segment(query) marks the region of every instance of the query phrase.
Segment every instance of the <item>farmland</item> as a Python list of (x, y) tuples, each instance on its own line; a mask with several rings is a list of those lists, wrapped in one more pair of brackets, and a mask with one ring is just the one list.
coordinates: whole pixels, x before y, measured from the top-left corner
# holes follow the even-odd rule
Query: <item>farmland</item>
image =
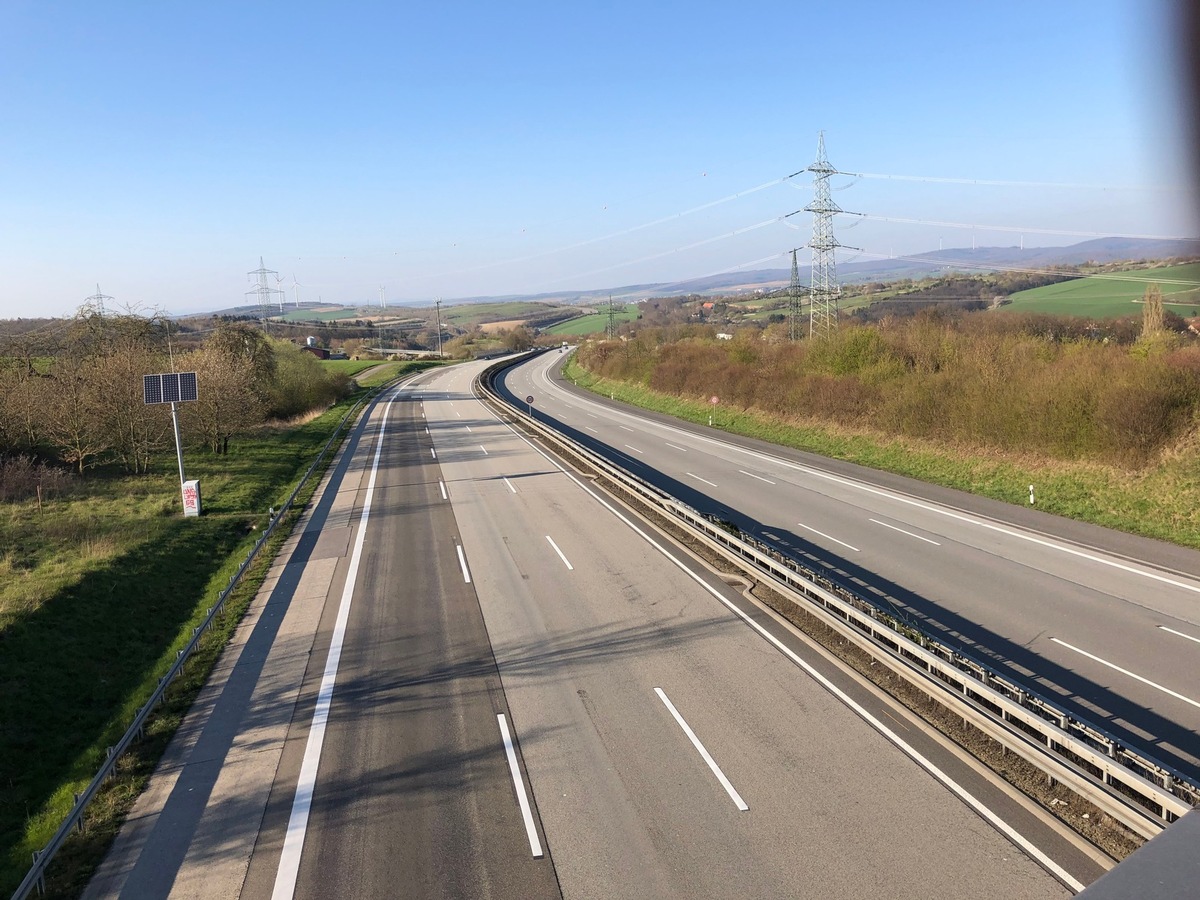
[[(608, 316), (607, 312), (582, 316), (545, 328), (544, 332), (548, 334), (571, 336), (604, 332), (608, 323)], [(638, 318), (638, 308), (636, 304), (622, 305), (616, 309), (614, 317), (618, 324), (634, 321)]]
[(1002, 310), (1105, 318), (1141, 315), (1140, 301), (1147, 286), (1152, 283), (1160, 285), (1165, 308), (1185, 317), (1200, 315), (1200, 262), (1185, 265), (1099, 274), (1014, 293)]

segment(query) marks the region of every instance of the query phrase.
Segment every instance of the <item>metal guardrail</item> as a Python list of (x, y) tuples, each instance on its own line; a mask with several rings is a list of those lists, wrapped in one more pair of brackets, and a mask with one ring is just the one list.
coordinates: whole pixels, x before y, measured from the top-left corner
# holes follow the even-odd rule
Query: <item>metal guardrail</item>
[(35, 889), (44, 894), (46, 868), (72, 831), (84, 827), (83, 816), (87, 807), (113, 772), (118, 760), (142, 734), (150, 714), (163, 699), (167, 688), (177, 677), (246, 571), (274, 532), (276, 525), (294, 504), (296, 499), (353, 416), (384, 389), (362, 398), (346, 413), (303, 476), (254, 544), (225, 588), (219, 592), (215, 605), (208, 608), (203, 622), (194, 628), (189, 643), (177, 653), (175, 661), (138, 712), (126, 732), (114, 746), (108, 748), (105, 762), (84, 791), (76, 796), (73, 808), (43, 850), (33, 852), (33, 865), (13, 895), (13, 900), (23, 900)]
[(756, 576), (769, 578), (774, 587), (905, 679), (1001, 744), (1147, 840), (1200, 803), (1200, 784), (1173, 768), (1136, 749), (936, 637), (854, 590), (754, 539), (733, 534), (714, 520), (551, 428), (517, 406), (507, 404), (492, 383), (495, 374), (517, 361), (509, 360), (483, 371), (477, 382), (486, 399), (630, 495), (663, 513), (711, 548)]

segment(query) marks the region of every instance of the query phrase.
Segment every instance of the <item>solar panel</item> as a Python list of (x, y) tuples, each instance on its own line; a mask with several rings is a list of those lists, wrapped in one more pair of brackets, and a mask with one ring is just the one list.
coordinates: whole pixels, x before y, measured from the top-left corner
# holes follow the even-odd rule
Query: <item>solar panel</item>
[(194, 401), (198, 399), (197, 381), (196, 372), (164, 373), (143, 376), (144, 390), (144, 403), (149, 404), (170, 403), (180, 401)]
[(163, 402), (175, 402), (180, 399), (179, 390), (179, 376), (175, 373), (166, 373), (161, 376), (162, 382), (162, 394)]
[(161, 379), (160, 375), (144, 375), (144, 399), (146, 404), (157, 404), (163, 402)]
[(196, 401), (198, 397), (196, 372), (179, 373), (179, 385), (180, 399), (184, 401)]

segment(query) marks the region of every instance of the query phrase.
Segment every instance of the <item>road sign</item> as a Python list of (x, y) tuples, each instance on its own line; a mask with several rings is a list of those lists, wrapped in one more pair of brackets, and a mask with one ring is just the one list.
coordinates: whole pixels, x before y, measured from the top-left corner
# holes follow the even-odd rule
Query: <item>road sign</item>
[(715, 395), (711, 397), (709, 402), (714, 405), (718, 404), (719, 402), (719, 397)]

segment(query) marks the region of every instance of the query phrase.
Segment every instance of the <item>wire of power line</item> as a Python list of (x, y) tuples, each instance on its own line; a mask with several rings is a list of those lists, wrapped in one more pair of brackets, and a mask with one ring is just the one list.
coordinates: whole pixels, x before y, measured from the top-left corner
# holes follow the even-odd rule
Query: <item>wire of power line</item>
[(531, 290), (549, 285), (586, 277), (650, 261), (690, 250), (759, 229), (784, 220), (785, 216), (779, 216), (767, 220), (684, 245), (672, 249), (588, 271), (543, 281), (531, 286)]
[(845, 172), (840, 171), (839, 174), (861, 178), (934, 183), (1011, 187), (1078, 189), (1084, 190), (1168, 192), (1185, 193), (1190, 189), (1182, 186), (1166, 185), (1110, 185), (1079, 183), (1066, 183), (963, 178), (867, 173)]
[(866, 213), (845, 213), (849, 215), (855, 215), (866, 219), (894, 224), (910, 224), (969, 229), (983, 231), (1090, 237), (1105, 237), (1139, 239), (1162, 240), (1199, 241), (1200, 238), (1186, 236), (1101, 232), (1061, 229), (1048, 229), (1025, 226), (1015, 226), (969, 223), (882, 216)]
[[(547, 257), (559, 253), (577, 249), (644, 230), (689, 216), (786, 182), (794, 176), (789, 175), (760, 184), (670, 215), (603, 235), (587, 239), (540, 252), (435, 274), (410, 276), (409, 280), (434, 280), (470, 272), (475, 272)], [(675, 250), (667, 252), (679, 252)]]

